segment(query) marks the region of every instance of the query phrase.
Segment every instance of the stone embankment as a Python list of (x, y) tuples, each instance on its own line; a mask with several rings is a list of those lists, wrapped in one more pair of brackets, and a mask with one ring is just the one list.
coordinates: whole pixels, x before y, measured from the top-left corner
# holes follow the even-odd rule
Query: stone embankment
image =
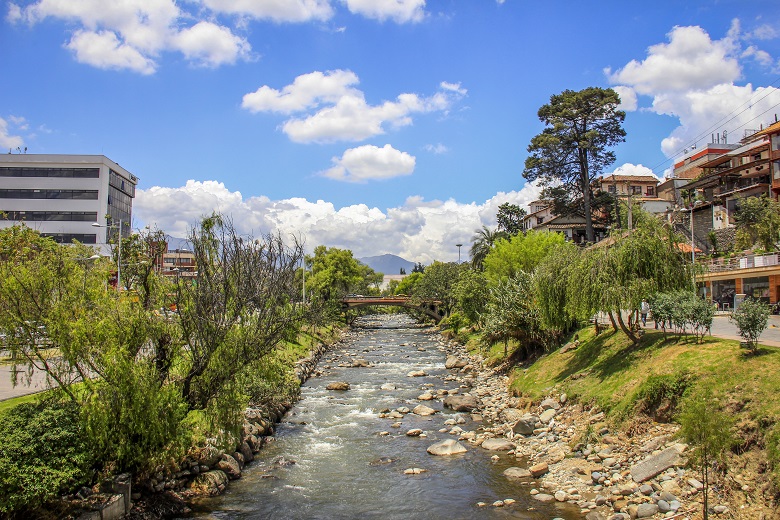
[[(271, 401), (260, 405), (248, 407), (245, 411), (240, 437), (233, 450), (224, 450), (208, 445), (195, 450), (176, 463), (160, 467), (146, 480), (135, 483), (135, 488), (131, 489), (130, 476), (125, 474), (102, 486), (101, 493), (85, 493), (84, 507), (90, 510), (79, 516), (79, 520), (111, 520), (123, 518), (152, 518), (187, 513), (186, 500), (200, 495), (216, 495), (225, 491), (231, 481), (240, 478), (245, 465), (253, 461), (255, 456), (266, 443), (273, 441), (274, 427), (294, 403), (290, 401)], [(298, 361), (293, 369), (295, 375), (302, 384), (314, 374), (320, 357), (333, 345), (320, 344), (313, 349), (309, 356)]]
[[(461, 442), (495, 452), (493, 462), (510, 459), (512, 466), (504, 472), (505, 477), (528, 489), (532, 497), (541, 503), (566, 502), (575, 505), (588, 520), (625, 520), (637, 518), (698, 518), (701, 513), (702, 484), (694, 473), (685, 468), (687, 446), (674, 438), (678, 425), (654, 423), (648, 419), (636, 422), (632, 432), (612, 431), (599, 408), (588, 408), (570, 401), (565, 394), (552, 395), (538, 403), (519, 409), (521, 401), (508, 394), (508, 378), (497, 371), (483, 367), (479, 358), (468, 354), (459, 343), (448, 341), (449, 356), (446, 365), (452, 373), (445, 378), (459, 383), (467, 389), (456, 396), (447, 396), (444, 404), (454, 408), (466, 400), (463, 410), (468, 410), (476, 421), (483, 420), (482, 425), (469, 432), (456, 425), (449, 432)], [(710, 496), (711, 513), (722, 518), (740, 518), (739, 512), (732, 511), (726, 501), (713, 491)], [(499, 501), (493, 504), (479, 503), (483, 507), (499, 507), (508, 505)]]

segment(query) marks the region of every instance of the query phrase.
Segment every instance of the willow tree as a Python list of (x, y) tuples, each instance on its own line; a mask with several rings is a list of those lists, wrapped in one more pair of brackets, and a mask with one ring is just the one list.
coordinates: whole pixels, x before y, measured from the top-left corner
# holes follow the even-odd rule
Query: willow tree
[(579, 262), (581, 250), (569, 241), (554, 247), (547, 256), (543, 258), (534, 271), (532, 279), (534, 300), (538, 309), (542, 325), (553, 339), (557, 341), (577, 322), (568, 307), (568, 288), (569, 280)]
[(669, 228), (656, 219), (647, 219), (631, 233), (622, 232), (585, 251), (581, 260), (571, 273), (568, 294), (571, 300), (570, 306), (580, 317), (600, 311), (608, 313), (612, 321), (636, 344), (640, 337), (633, 328), (628, 326), (623, 318), (623, 311), (633, 312), (643, 299), (657, 292), (688, 288), (692, 288), (692, 273), (690, 265), (678, 246), (678, 239)]
[(625, 132), (622, 127), (626, 113), (617, 109), (621, 99), (614, 90), (592, 87), (579, 91), (566, 90), (560, 94), (551, 96), (550, 103), (539, 108), (538, 117), (547, 127), (533, 138), (527, 149), (530, 155), (526, 160), (523, 175), (527, 181), (540, 181), (544, 188), (562, 188), (553, 193), (583, 201), (581, 207), (586, 223), (586, 237), (589, 242), (594, 242), (595, 238), (592, 219), (592, 199), (591, 186), (599, 174), (615, 161), (615, 155), (609, 148), (625, 140)]

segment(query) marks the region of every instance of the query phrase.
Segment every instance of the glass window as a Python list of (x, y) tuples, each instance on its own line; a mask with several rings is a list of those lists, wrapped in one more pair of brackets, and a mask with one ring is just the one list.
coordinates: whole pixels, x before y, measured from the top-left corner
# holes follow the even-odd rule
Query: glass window
[(769, 279), (767, 275), (762, 277), (744, 278), (743, 281), (743, 293), (750, 297), (764, 301), (769, 304)]

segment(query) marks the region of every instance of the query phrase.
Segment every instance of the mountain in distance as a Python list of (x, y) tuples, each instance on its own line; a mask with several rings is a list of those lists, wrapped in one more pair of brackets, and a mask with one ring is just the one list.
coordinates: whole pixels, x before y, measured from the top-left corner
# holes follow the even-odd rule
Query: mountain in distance
[(192, 250), (192, 246), (190, 242), (186, 239), (172, 236), (166, 234), (165, 239), (168, 245), (168, 249), (171, 250), (177, 249), (184, 250)]
[(362, 263), (371, 267), (374, 271), (382, 273), (386, 275), (398, 275), (401, 268), (405, 269), (406, 273), (410, 274), (416, 263), (404, 259), (396, 255), (390, 254), (385, 254), (383, 255), (359, 258), (358, 260)]

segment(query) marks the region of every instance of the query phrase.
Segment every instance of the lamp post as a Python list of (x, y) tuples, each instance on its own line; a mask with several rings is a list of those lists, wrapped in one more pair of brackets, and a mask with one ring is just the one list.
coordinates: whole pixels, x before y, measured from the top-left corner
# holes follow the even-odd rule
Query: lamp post
[(119, 218), (118, 222), (118, 226), (113, 224), (102, 225), (96, 222), (92, 223), (92, 227), (103, 228), (118, 228), (118, 247), (117, 270), (117, 291), (121, 291), (121, 252), (122, 234), (122, 230), (123, 220)]
[(458, 264), (462, 263), (461, 262), (461, 248), (463, 244), (461, 243), (456, 244), (456, 245), (458, 248)]
[(93, 256), (82, 258), (76, 258), (77, 261), (85, 263), (84, 267), (83, 286), (82, 291), (84, 295), (86, 292), (86, 288), (87, 266), (88, 262), (100, 259), (101, 256), (97, 254), (91, 255)]

